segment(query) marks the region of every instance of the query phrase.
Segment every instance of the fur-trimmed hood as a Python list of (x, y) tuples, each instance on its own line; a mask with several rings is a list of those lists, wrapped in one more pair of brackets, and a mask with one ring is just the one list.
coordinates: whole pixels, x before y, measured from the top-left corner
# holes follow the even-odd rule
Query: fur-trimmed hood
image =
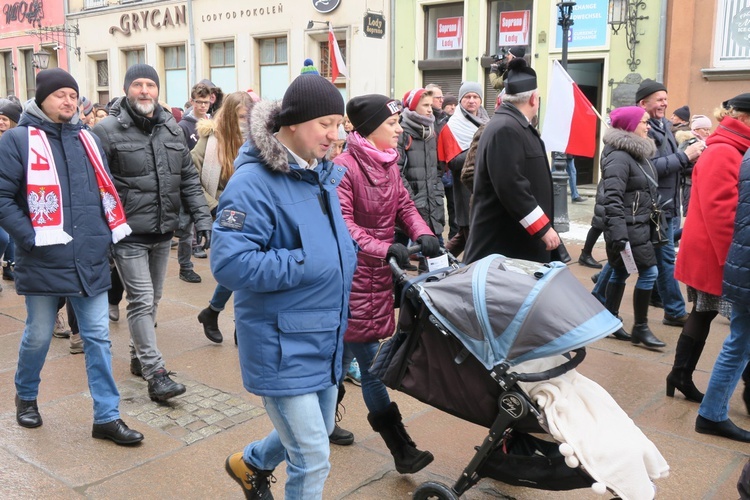
[(214, 120), (205, 118), (198, 121), (196, 127), (197, 132), (199, 137), (207, 137), (215, 133), (217, 125)]
[(654, 140), (650, 138), (642, 138), (634, 133), (615, 128), (610, 128), (604, 133), (603, 140), (604, 144), (618, 150), (625, 151), (637, 160), (645, 160), (653, 157), (656, 153), (656, 146)]
[[(281, 110), (281, 101), (261, 101), (255, 104), (251, 113), (251, 121), (250, 136), (248, 142), (243, 145), (235, 162), (235, 168), (247, 162), (246, 155), (258, 154), (259, 160), (272, 170), (277, 172), (286, 173), (290, 171), (288, 150), (275, 138), (274, 133), (279, 129), (276, 125), (276, 119)], [(256, 153), (251, 153), (248, 149), (257, 149)]]

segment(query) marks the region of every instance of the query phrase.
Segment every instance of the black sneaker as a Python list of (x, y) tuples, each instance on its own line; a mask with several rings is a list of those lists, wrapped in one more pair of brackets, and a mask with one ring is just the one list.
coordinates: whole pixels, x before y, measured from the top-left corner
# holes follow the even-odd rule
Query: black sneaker
[(159, 369), (148, 382), (148, 393), (151, 400), (157, 402), (164, 402), (171, 398), (186, 393), (186, 387), (182, 384), (176, 382), (171, 379), (168, 372), (164, 369)]
[(257, 469), (244, 461), (242, 451), (228, 456), (225, 463), (225, 468), (227, 472), (236, 482), (242, 486), (247, 500), (273, 500), (270, 488), (271, 483), (276, 481), (271, 471), (265, 471)]
[(354, 436), (353, 433), (338, 426), (338, 424), (335, 424), (334, 430), (329, 436), (329, 442), (336, 445), (343, 446), (347, 446), (353, 444), (354, 440)]
[(131, 374), (136, 375), (134, 376), (142, 377), (142, 369), (141, 364), (138, 358), (137, 357), (133, 357), (130, 361), (130, 370)]
[(189, 270), (180, 270), (179, 274), (179, 278), (184, 281), (190, 283), (199, 283), (202, 281), (200, 275), (191, 269)]

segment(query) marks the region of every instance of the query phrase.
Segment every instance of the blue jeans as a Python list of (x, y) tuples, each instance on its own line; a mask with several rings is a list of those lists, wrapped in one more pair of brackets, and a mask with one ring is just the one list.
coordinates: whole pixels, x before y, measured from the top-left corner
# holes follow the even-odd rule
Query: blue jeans
[(579, 193), (577, 189), (577, 171), (574, 163), (574, 159), (570, 157), (566, 157), (566, 170), (569, 177), (569, 183), (570, 187), (571, 199), (579, 198)]
[(209, 305), (211, 309), (218, 312), (223, 311), (233, 292), (229, 289), (217, 283), (213, 296), (210, 300)]
[(287, 463), (287, 481), (285, 487), (285, 499), (321, 499), (325, 481), (330, 470), (329, 454), (330, 448), (328, 437), (334, 428), (336, 403), (338, 391), (337, 386), (333, 385), (316, 393), (285, 397), (272, 397), (266, 396), (262, 398), (267, 413), (275, 429), (262, 440), (252, 442), (244, 448), (243, 459), (255, 468), (263, 470), (274, 470), (285, 458)]
[(164, 362), (161, 354), (157, 347), (155, 328), (156, 314), (159, 302), (161, 297), (169, 259), (170, 247), (170, 240), (156, 243), (141, 243), (121, 242), (113, 247), (116, 265), (127, 297), (128, 322), (131, 339), (131, 357), (137, 357), (141, 364), (144, 378), (150, 379), (157, 370), (164, 368)]
[(721, 422), (728, 419), (729, 401), (750, 358), (750, 308), (742, 304), (733, 304), (729, 334), (725, 340), (721, 350), (714, 365), (706, 392), (698, 411), (699, 415), (714, 422)]
[(674, 235), (675, 230), (679, 228), (680, 220), (679, 216), (667, 220), (667, 233), (668, 243), (659, 247), (655, 247), (658, 271), (658, 276), (656, 283), (659, 294), (664, 305), (665, 314), (674, 317), (680, 317), (687, 314), (685, 302), (677, 281), (674, 276), (675, 258)]
[[(634, 288), (645, 290), (652, 290), (657, 279), (658, 273), (657, 266), (652, 266), (644, 270), (639, 272), (637, 281)], [(610, 283), (619, 284), (624, 284), (630, 275), (625, 269), (619, 268), (613, 268)]]
[(604, 305), (606, 299), (605, 297), (607, 284), (609, 283), (613, 270), (613, 269), (607, 262), (604, 265), (600, 273), (596, 283), (592, 291), (592, 295)]
[(353, 357), (357, 359), (361, 373), (361, 386), (363, 398), (369, 412), (379, 412), (385, 410), (391, 402), (386, 387), (380, 379), (370, 373), (369, 368), (372, 364), (374, 358), (379, 346), (378, 342), (359, 343), (355, 342), (346, 342), (343, 363), (343, 367), (348, 367)]
[[(84, 346), (85, 366), (87, 374), (89, 390), (93, 400), (94, 424), (102, 424), (121, 418), (118, 409), (120, 397), (112, 374), (107, 293), (104, 292), (93, 297), (67, 297), (75, 312)], [(16, 391), (20, 399), (28, 401), (36, 399), (41, 379), (40, 375), (49, 349), (58, 308), (58, 296), (37, 296), (27, 295), (25, 299), (27, 311), (27, 317), (23, 336), (20, 344), (17, 370), (15, 376)]]

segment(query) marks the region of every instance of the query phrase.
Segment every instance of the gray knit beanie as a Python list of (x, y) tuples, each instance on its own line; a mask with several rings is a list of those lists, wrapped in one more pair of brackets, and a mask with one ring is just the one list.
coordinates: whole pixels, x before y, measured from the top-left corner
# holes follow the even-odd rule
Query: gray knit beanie
[(152, 66), (145, 64), (135, 64), (127, 69), (125, 76), (123, 90), (127, 93), (128, 90), (133, 81), (142, 78), (146, 78), (155, 82), (158, 89), (160, 85), (159, 77), (156, 71)]

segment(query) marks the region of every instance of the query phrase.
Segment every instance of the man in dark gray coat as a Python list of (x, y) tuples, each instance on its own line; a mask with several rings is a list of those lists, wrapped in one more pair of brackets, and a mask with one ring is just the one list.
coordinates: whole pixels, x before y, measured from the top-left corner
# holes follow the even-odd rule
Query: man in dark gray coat
[(185, 386), (170, 379), (156, 341), (155, 329), (157, 308), (161, 296), (169, 258), (170, 242), (179, 224), (179, 212), (182, 204), (194, 220), (200, 245), (205, 249), (209, 247), (212, 221), (200, 183), (198, 174), (185, 143), (183, 132), (172, 116), (158, 104), (159, 78), (153, 67), (138, 63), (127, 70), (124, 85), (125, 96), (114, 105), (111, 113), (92, 130), (101, 140), (116, 186), (124, 205), (127, 218), (133, 233), (114, 246), (115, 261), (128, 299), (128, 320), (131, 337), (131, 372), (147, 379), (149, 396), (155, 401), (164, 401), (185, 392)]
[(143, 441), (143, 435), (131, 429), (120, 419), (119, 406), (120, 397), (112, 373), (106, 291), (111, 287), (108, 259), (110, 244), (127, 233), (127, 227), (98, 142), (80, 123), (78, 109), (78, 84), (70, 74), (58, 67), (38, 72), (35, 98), (29, 101), (17, 127), (4, 133), (0, 142), (0, 156), (3, 160), (0, 176), (0, 224), (15, 240), (17, 248), (16, 291), (25, 297), (27, 317), (19, 351), (15, 383), (16, 420), (21, 427), (32, 428), (42, 426), (42, 419), (37, 404), (41, 373), (50, 344), (60, 297), (66, 297), (76, 314), (84, 349), (86, 371), (94, 409), (93, 438), (109, 439), (122, 446)]
[(668, 243), (656, 248), (657, 265), (659, 274), (657, 281), (657, 290), (664, 306), (664, 324), (674, 326), (683, 326), (688, 316), (685, 306), (685, 302), (674, 275), (675, 256), (674, 233), (680, 226), (679, 186), (682, 171), (693, 161), (697, 159), (705, 146), (700, 141), (687, 147), (685, 151), (680, 151), (671, 130), (671, 122), (664, 117), (667, 107), (667, 90), (663, 84), (646, 78), (639, 86), (635, 96), (636, 104), (650, 114), (650, 128), (648, 135), (655, 141), (657, 148), (656, 154), (651, 160), (658, 174), (658, 190), (662, 207), (666, 214), (668, 230)]

